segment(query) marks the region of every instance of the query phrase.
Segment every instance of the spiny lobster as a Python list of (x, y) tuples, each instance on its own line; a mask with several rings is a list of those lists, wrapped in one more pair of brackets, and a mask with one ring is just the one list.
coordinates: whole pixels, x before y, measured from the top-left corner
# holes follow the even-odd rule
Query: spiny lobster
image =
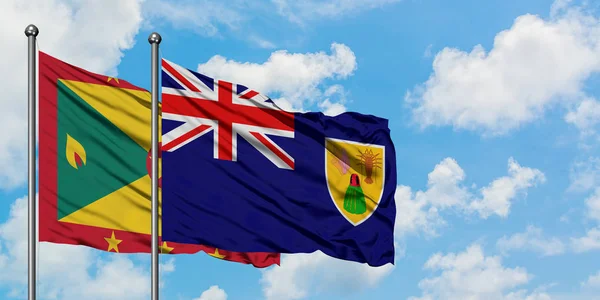
[(360, 154), (358, 155), (359, 159), (359, 165), (363, 166), (365, 170), (366, 176), (364, 182), (368, 184), (373, 184), (373, 179), (371, 178), (374, 168), (382, 169), (381, 164), (382, 164), (381, 159), (379, 156), (379, 153), (376, 154), (375, 155), (371, 149), (366, 149), (364, 153), (358, 150)]

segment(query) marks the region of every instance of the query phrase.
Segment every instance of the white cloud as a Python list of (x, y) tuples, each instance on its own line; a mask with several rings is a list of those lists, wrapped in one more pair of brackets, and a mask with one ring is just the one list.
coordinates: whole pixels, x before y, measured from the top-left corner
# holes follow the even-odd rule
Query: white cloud
[(513, 158), (509, 158), (508, 165), (508, 170), (509, 176), (502, 177), (495, 180), (488, 186), (483, 188), (481, 191), (483, 197), (470, 203), (469, 209), (478, 212), (482, 218), (486, 218), (493, 214), (496, 214), (502, 217), (507, 217), (510, 210), (511, 203), (511, 199), (514, 199), (517, 193), (521, 192), (525, 193), (527, 189), (540, 183), (544, 183), (546, 179), (543, 173), (539, 170), (520, 166)]
[(389, 264), (379, 267), (371, 267), (366, 264), (362, 264), (335, 259), (318, 251), (314, 253), (306, 254), (282, 255), (281, 265), (264, 270), (260, 281), (263, 287), (263, 292), (267, 300), (286, 300), (303, 299), (309, 297), (312, 293), (324, 291), (348, 294), (362, 289), (375, 287), (381, 280), (392, 272), (394, 266)]
[(428, 175), (427, 191), (418, 191), (413, 194), (409, 186), (398, 186), (396, 193), (396, 200), (397, 212), (395, 233), (399, 238), (410, 233), (422, 232), (429, 236), (437, 236), (437, 229), (446, 224), (440, 215), (441, 211), (450, 209), (467, 214), (476, 213), (482, 218), (487, 218), (491, 215), (497, 215), (501, 217), (507, 217), (510, 212), (510, 208), (518, 193), (526, 194), (527, 189), (545, 180), (542, 172), (536, 169), (521, 166), (511, 157), (508, 161), (508, 176), (497, 178), (477, 193), (463, 184), (465, 177), (465, 172), (453, 158), (444, 158)]
[(432, 52), (433, 44), (429, 44), (426, 48), (423, 54), (423, 57), (428, 58), (430, 58), (431, 57), (433, 53)]
[(459, 184), (465, 179), (465, 172), (453, 158), (445, 158), (443, 161), (436, 165), (433, 171), (428, 174), (428, 190), (422, 194), (417, 193), (417, 197), (420, 195), (427, 197), (432, 206), (442, 209), (458, 206), (464, 206), (469, 197), (469, 193), (467, 189)]
[(593, 194), (588, 197), (585, 201), (585, 203), (587, 210), (587, 216), (592, 219), (598, 221), (599, 225), (600, 223), (600, 187), (598, 187)]
[(341, 111), (339, 106), (335, 107), (335, 103), (344, 105), (341, 101), (324, 104), (326, 99), (339, 94), (340, 90), (337, 85), (329, 86), (323, 86), (323, 80), (337, 80), (346, 78), (352, 74), (356, 68), (356, 57), (350, 48), (344, 44), (332, 43), (331, 48), (331, 55), (323, 52), (309, 53), (292, 53), (282, 50), (273, 52), (266, 62), (261, 64), (247, 62), (243, 63), (228, 59), (219, 55), (215, 55), (206, 62), (198, 65), (198, 71), (211, 77), (239, 83), (274, 98), (273, 94), (279, 95), (285, 101), (279, 101), (296, 110), (303, 110), (305, 106), (321, 103), (326, 109), (333, 107), (333, 113)]
[(550, 10), (550, 15), (553, 16), (557, 15), (564, 11), (566, 9), (568, 9), (572, 1), (573, 0), (555, 0), (552, 4)]
[(341, 103), (331, 103), (329, 99), (325, 99), (321, 104), (320, 102), (318, 106), (325, 115), (331, 116), (335, 116), (340, 114), (346, 111), (346, 107)]
[(596, 157), (590, 157), (585, 161), (581, 161), (575, 162), (571, 168), (570, 173), (570, 179), (571, 183), (567, 191), (581, 192), (585, 192), (590, 190), (600, 185), (600, 158)]
[(276, 45), (272, 42), (256, 35), (252, 35), (249, 37), (249, 41), (256, 45), (260, 48), (267, 49), (271, 49), (276, 48)]
[(592, 289), (596, 289), (600, 290), (600, 271), (599, 271), (594, 275), (590, 275), (586, 281), (581, 283), (582, 287)]
[[(240, 28), (241, 24), (248, 20), (239, 12), (242, 11), (242, 2), (233, 0), (226, 2), (203, 0), (166, 1), (162, 0), (148, 0), (144, 5), (144, 15), (154, 22), (167, 21), (176, 29), (186, 29), (205, 36), (215, 36), (220, 34), (219, 26), (224, 26), (230, 29), (236, 29)], [(145, 24), (151, 26), (154, 24)]]
[[(44, 298), (73, 299), (148, 299), (150, 289), (150, 277), (148, 265), (142, 266), (135, 264), (131, 258), (136, 255), (107, 253), (87, 247), (80, 246), (46, 243), (39, 243), (38, 278), (39, 295)], [(0, 285), (9, 286), (12, 295), (25, 295), (27, 279), (27, 197), (16, 200), (11, 207), (8, 220), (0, 226), (0, 267), (3, 271), (0, 275)], [(169, 260), (160, 267), (163, 275), (173, 271), (174, 267), (173, 261)]]
[(277, 107), (278, 107), (283, 110), (290, 112), (307, 112), (304, 108), (295, 106), (294, 105), (291, 101), (284, 97), (282, 97), (278, 98), (272, 99)]
[(574, 252), (579, 253), (591, 251), (596, 250), (600, 250), (600, 228), (593, 228), (588, 230), (585, 236), (577, 238), (571, 238), (571, 246)]
[(428, 174), (427, 190), (423, 191), (418, 191), (413, 195), (410, 187), (401, 185), (396, 190), (395, 198), (397, 210), (396, 215), (396, 219), (395, 234), (400, 238), (407, 234), (421, 231), (429, 236), (433, 236), (437, 235), (437, 228), (446, 225), (445, 221), (439, 215), (439, 211), (449, 208), (464, 207), (470, 195), (466, 187), (459, 185), (465, 179), (465, 174), (463, 170), (453, 158), (446, 158), (434, 167), (433, 171)]
[(167, 261), (163, 263), (161, 262), (159, 266), (159, 272), (166, 273), (171, 273), (175, 271), (175, 259), (171, 257)]
[(175, 28), (190, 30), (203, 36), (220, 36), (225, 29), (244, 33), (248, 41), (262, 48), (268, 49), (276, 47), (273, 43), (248, 32), (251, 23), (259, 19), (270, 18), (274, 13), (286, 18), (291, 22), (302, 26), (307, 22), (327, 18), (335, 18), (363, 11), (378, 8), (401, 0), (372, 0), (368, 1), (356, 0), (308, 0), (302, 1), (274, 0), (265, 3), (257, 1), (233, 0), (222, 2), (211, 0), (145, 0), (144, 8), (144, 16), (148, 18), (145, 25), (149, 27), (156, 26), (157, 22), (166, 21)]
[[(97, 272), (88, 275), (86, 279), (73, 281), (66, 285), (63, 279), (59, 277), (57, 281), (62, 281), (62, 296), (59, 290), (58, 294), (60, 299), (148, 299), (150, 286), (147, 267), (136, 266), (129, 258), (118, 255), (112, 255), (111, 259), (107, 262), (100, 260), (95, 265)], [(53, 288), (60, 284), (55, 282)], [(60, 274), (53, 274), (54, 277)]]
[[(485, 135), (505, 134), (537, 119), (542, 118), (546, 110), (555, 105), (573, 103), (583, 99), (583, 85), (592, 74), (600, 70), (600, 22), (595, 17), (584, 14), (583, 10), (564, 6), (562, 1), (553, 7), (553, 15), (547, 20), (528, 14), (517, 17), (512, 27), (497, 34), (492, 49), (487, 53), (481, 45), (476, 45), (470, 53), (453, 48), (445, 48), (436, 55), (433, 64), (433, 72), (428, 80), (407, 93), (405, 100), (412, 106), (414, 120), (423, 128), (431, 126), (450, 125), (457, 129), (478, 131)], [(574, 121), (583, 117), (569, 117)], [(576, 124), (586, 124), (583, 120)]]
[(292, 22), (302, 25), (308, 20), (313, 20), (319, 18), (330, 18), (355, 13), (359, 11), (383, 7), (385, 5), (400, 2), (400, 0), (372, 0), (368, 1), (360, 0), (306, 0), (301, 1), (289, 0), (272, 0), (276, 7), (277, 7), (278, 13), (286, 17)]
[(4, 91), (0, 102), (4, 117), (0, 119), (0, 141), (0, 188), (11, 188), (21, 184), (26, 180), (27, 114), (27, 75), (27, 63), (26, 54), (27, 44), (24, 29), (30, 23), (37, 25), (40, 31), (38, 38), (39, 49), (68, 62), (93, 71), (114, 76), (124, 50), (131, 48), (141, 23), (141, 0), (127, 1), (112, 0), (100, 1), (36, 0), (31, 1), (5, 0), (0, 2), (0, 10), (4, 14), (0, 21), (0, 38), (7, 47), (2, 47), (3, 69), (11, 71), (0, 73), (0, 89)]
[(227, 300), (227, 296), (226, 292), (222, 289), (215, 285), (206, 290), (201, 294), (199, 298), (195, 298), (194, 300)]
[[(439, 215), (439, 211), (436, 207), (431, 205), (428, 198), (423, 196), (417, 197), (413, 197), (410, 186), (398, 186), (395, 195), (396, 206), (395, 235), (400, 238), (412, 233), (422, 232), (427, 236), (438, 236), (437, 229), (446, 225), (446, 223), (443, 218)], [(422, 195), (428, 193), (419, 191), (416, 195)]]
[(557, 238), (550, 238), (544, 237), (541, 229), (534, 226), (528, 226), (524, 233), (517, 233), (509, 237), (504, 236), (498, 240), (496, 245), (499, 250), (504, 253), (516, 250), (527, 250), (539, 253), (543, 256), (552, 256), (562, 254), (565, 252), (566, 248), (563, 242)]
[[(544, 289), (537, 289), (532, 292), (533, 293), (528, 293), (528, 291), (524, 290), (520, 290), (516, 292), (512, 292), (508, 294), (504, 297), (504, 300), (550, 300), (552, 299), (559, 300), (554, 297), (554, 295), (547, 294)], [(570, 298), (568, 299), (572, 300), (576, 299)]]
[[(592, 228), (587, 231), (585, 236), (571, 238), (571, 247), (574, 252), (579, 253), (591, 251), (595, 251), (600, 250), (600, 227), (595, 227), (597, 228)], [(585, 211), (586, 217), (597, 222), (598, 225), (600, 225), (600, 188), (597, 187), (593, 193), (584, 201), (585, 205)]]
[(343, 86), (338, 84), (339, 85), (333, 85), (327, 88), (323, 95), (326, 97), (321, 103), (318, 103), (318, 108), (326, 115), (331, 116), (335, 116), (340, 114), (346, 111), (345, 103), (346, 101), (346, 93)]
[(530, 295), (524, 290), (513, 290), (518, 287), (527, 284), (533, 276), (521, 267), (510, 268), (502, 265), (501, 256), (486, 256), (479, 244), (472, 244), (464, 251), (457, 254), (451, 253), (444, 255), (437, 253), (431, 256), (425, 264), (424, 268), (433, 272), (440, 272), (436, 275), (419, 281), (419, 288), (424, 292), (420, 298), (409, 298), (413, 299), (445, 299), (449, 300), (460, 299), (526, 299), (530, 300), (537, 299), (550, 299), (548, 295), (540, 291), (535, 291)]
[(577, 108), (571, 111), (566, 114), (565, 119), (568, 123), (575, 125), (581, 132), (584, 137), (591, 136), (595, 134), (597, 125), (600, 124), (600, 102), (591, 98), (587, 98), (577, 105)]

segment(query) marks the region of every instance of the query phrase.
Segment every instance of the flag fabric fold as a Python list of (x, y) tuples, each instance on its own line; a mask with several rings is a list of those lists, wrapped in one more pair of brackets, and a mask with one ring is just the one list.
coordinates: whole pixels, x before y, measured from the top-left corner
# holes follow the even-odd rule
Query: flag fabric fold
[(396, 212), (394, 197), (396, 185), (396, 159), (387, 119), (351, 112), (332, 117), (317, 113), (294, 113), (281, 110), (268, 96), (243, 85), (213, 78), (162, 59), (162, 141), (163, 235), (166, 239), (182, 243), (210, 245), (233, 251), (253, 251), (287, 253), (309, 253), (319, 250), (332, 257), (378, 266), (394, 262), (393, 230)]
[[(150, 136), (151, 100), (149, 92), (124, 80), (93, 73), (59, 60), (43, 52), (39, 53), (39, 241), (46, 242), (87, 246), (106, 251), (124, 253), (150, 253), (151, 247), (150, 222), (151, 218), (150, 177), (151, 160), (150, 155), (151, 140)], [(164, 254), (194, 253), (203, 251), (214, 257), (261, 267), (279, 264), (279, 253), (244, 253), (228, 251), (205, 245), (179, 243), (161, 240), (160, 251)], [(159, 218), (159, 237), (161, 223)]]

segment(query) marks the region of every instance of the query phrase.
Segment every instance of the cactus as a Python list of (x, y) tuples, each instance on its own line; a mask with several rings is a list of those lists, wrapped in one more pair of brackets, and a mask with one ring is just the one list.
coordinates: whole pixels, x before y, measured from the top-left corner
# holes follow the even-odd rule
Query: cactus
[(346, 191), (344, 199), (344, 210), (351, 214), (363, 214), (366, 210), (366, 202), (364, 194), (360, 186), (360, 182), (358, 174), (352, 174), (350, 179), (350, 183)]

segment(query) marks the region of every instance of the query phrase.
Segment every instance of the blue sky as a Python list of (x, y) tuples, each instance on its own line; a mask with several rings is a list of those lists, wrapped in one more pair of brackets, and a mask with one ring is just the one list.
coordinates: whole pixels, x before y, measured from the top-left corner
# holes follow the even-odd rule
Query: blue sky
[[(0, 102), (5, 107), (0, 144), (0, 258), (0, 298), (24, 298), (26, 285), (26, 203), (16, 199), (26, 197), (26, 85), (25, 26), (33, 22), (40, 28), (39, 47), (54, 56), (96, 72), (117, 76), (149, 89), (150, 49), (146, 39), (153, 30), (162, 34), (161, 56), (178, 64), (217, 77), (242, 83), (266, 94), (288, 109), (337, 113), (347, 110), (388, 118), (397, 154), (398, 185), (396, 199), (398, 213), (395, 231), (398, 256), (394, 267), (372, 268), (315, 254), (282, 256), (282, 266), (262, 270), (214, 259), (203, 254), (162, 257), (162, 299), (529, 299), (592, 299), (600, 293), (600, 179), (598, 75), (600, 71), (600, 9), (593, 1), (538, 0), (524, 1), (355, 0), (257, 1), (163, 1), (28, 1), (27, 6), (12, 0), (1, 2), (0, 34), (8, 46), (2, 47), (4, 75), (0, 75), (0, 86), (5, 92)], [(40, 295), (42, 299), (149, 299), (149, 258), (142, 255), (117, 255), (80, 247), (42, 244), (40, 254)]]

